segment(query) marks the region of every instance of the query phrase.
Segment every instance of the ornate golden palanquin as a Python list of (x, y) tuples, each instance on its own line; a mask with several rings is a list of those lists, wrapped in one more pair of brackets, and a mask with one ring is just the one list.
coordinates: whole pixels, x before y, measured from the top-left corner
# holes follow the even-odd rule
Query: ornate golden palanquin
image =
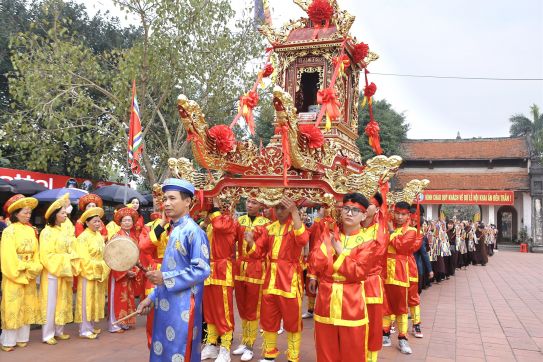
[[(203, 113), (197, 103), (182, 95), (178, 97), (178, 108), (181, 121), (189, 136), (195, 161), (202, 169), (198, 172), (190, 160), (184, 158), (168, 160), (172, 176), (187, 179), (195, 184), (201, 205), (215, 196), (234, 206), (242, 197), (255, 196), (264, 204), (274, 205), (285, 195), (300, 203), (304, 201), (321, 204), (330, 204), (342, 198), (345, 193), (357, 191), (362, 193), (369, 198), (396, 173), (402, 161), (399, 156), (375, 156), (363, 164), (356, 142), (358, 138), (358, 115), (360, 91), (360, 72), (379, 56), (370, 50), (365, 57), (356, 62), (352, 54), (357, 41), (348, 34), (355, 18), (347, 12), (339, 10), (337, 2), (332, 0), (333, 15), (326, 23), (314, 24), (310, 17), (290, 22), (277, 30), (268, 25), (261, 26), (260, 30), (268, 40), (273, 50), (268, 58), (274, 69), (272, 78), (276, 134), (265, 148), (260, 148), (250, 140), (236, 140), (234, 146), (226, 152), (218, 150), (217, 139), (212, 137)], [(322, 121), (318, 126), (325, 141), (317, 147), (312, 146), (309, 136), (300, 128), (306, 125), (315, 125), (322, 105), (317, 104), (317, 92), (326, 88), (334, 89), (339, 103), (339, 116), (331, 120), (329, 130)], [(294, 0), (307, 13), (312, 1)], [(338, 58), (345, 59), (345, 65), (339, 73)], [(419, 189), (425, 187), (420, 182), (411, 189)]]

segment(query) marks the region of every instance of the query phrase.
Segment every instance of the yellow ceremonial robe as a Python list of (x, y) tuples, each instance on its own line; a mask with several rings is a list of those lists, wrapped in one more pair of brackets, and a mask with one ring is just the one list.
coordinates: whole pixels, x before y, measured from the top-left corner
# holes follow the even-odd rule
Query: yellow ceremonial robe
[(77, 269), (79, 265), (78, 261), (72, 251), (72, 245), (75, 240), (75, 234), (68, 229), (62, 226), (56, 226), (52, 227), (47, 225), (40, 234), (40, 258), (44, 268), (42, 272), (40, 288), (40, 293), (41, 315), (44, 322), (46, 322), (48, 294), (48, 278), (50, 274), (57, 278), (57, 294), (55, 312), (55, 319), (54, 323), (57, 325), (64, 325), (73, 321), (73, 310), (72, 306), (73, 294), (72, 288), (73, 282), (73, 275), (77, 273)]
[(76, 254), (79, 258), (79, 271), (80, 281), (77, 291), (75, 318), (76, 323), (82, 323), (82, 307), (83, 303), (82, 299), (83, 285), (81, 278), (87, 279), (86, 286), (86, 298), (85, 303), (87, 320), (96, 322), (104, 318), (105, 296), (107, 288), (107, 282), (110, 270), (105, 263), (103, 259), (103, 254), (105, 243), (101, 234), (86, 228), (77, 238), (73, 248)]
[(115, 221), (111, 221), (106, 225), (106, 229), (108, 234), (108, 240), (110, 240), (117, 234), (120, 229), (121, 231), (121, 227), (114, 222)]
[(16, 222), (4, 229), (0, 245), (0, 262), (2, 274), (2, 299), (0, 308), (2, 329), (14, 330), (28, 324), (41, 324), (40, 309), (36, 283), (36, 277), (40, 274), (42, 267), (39, 256), (38, 243), (34, 229), (30, 226)]

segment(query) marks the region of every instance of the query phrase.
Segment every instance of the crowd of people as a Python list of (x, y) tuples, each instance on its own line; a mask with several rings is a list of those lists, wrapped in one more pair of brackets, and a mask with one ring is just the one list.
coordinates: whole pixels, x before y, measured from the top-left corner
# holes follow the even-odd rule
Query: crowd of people
[[(295, 202), (287, 198), (269, 208), (259, 203), (256, 196), (247, 198), (245, 214), (237, 218), (216, 198), (208, 211), (192, 219), (189, 212), (194, 204), (194, 186), (182, 179), (166, 179), (162, 187), (163, 196), (155, 201), (157, 208), (146, 225), (138, 210), (137, 198), (117, 207), (111, 221), (104, 225), (103, 201), (97, 195), (87, 194), (78, 201), (79, 215), (74, 225), (69, 217), (72, 208), (67, 195), (51, 203), (44, 215), (47, 225), (39, 233), (30, 223), (31, 212), (39, 202), (34, 198), (16, 194), (2, 208), (10, 221), (2, 234), (0, 251), (2, 278), (0, 349), (7, 352), (28, 346), (31, 324), (41, 325), (41, 341), (52, 346), (71, 337), (63, 331), (66, 323), (79, 323), (79, 337), (93, 340), (103, 332), (93, 324), (107, 318), (108, 333), (122, 333), (135, 327), (135, 314), (147, 315), (146, 332), (151, 361), (197, 361), (210, 359), (220, 362), (229, 362), (233, 353), (246, 362), (254, 358), (253, 348), (261, 332), (263, 361), (274, 361), (280, 354), (277, 344), (279, 333), (286, 331), (288, 361), (299, 362), (304, 318), (314, 318), (316, 361), (376, 361), (380, 350), (392, 345), (391, 335), (397, 332), (399, 351), (408, 354), (412, 353), (408, 340), (409, 315), (412, 321), (411, 335), (422, 339), (420, 293), (433, 282), (439, 283), (471, 264), (486, 265), (495, 248), (496, 228), (479, 223), (463, 221), (424, 221), (420, 207), (401, 201), (389, 207), (378, 192), (370, 200), (358, 193), (347, 194), (338, 204), (319, 207), (317, 217), (310, 220)], [(104, 260), (104, 250), (108, 242), (120, 237), (129, 238), (140, 249), (140, 266), (125, 270), (111, 270)], [(240, 344), (232, 348), (236, 308), (241, 322)], [(304, 296), (307, 300), (307, 311), (302, 310)]]

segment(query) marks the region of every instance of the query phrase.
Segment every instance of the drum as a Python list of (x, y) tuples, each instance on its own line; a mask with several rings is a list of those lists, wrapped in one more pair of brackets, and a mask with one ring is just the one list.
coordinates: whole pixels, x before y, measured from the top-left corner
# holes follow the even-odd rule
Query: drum
[(109, 241), (105, 246), (104, 251), (104, 261), (113, 271), (127, 271), (135, 266), (139, 266), (139, 248), (131, 238), (127, 237), (118, 236)]

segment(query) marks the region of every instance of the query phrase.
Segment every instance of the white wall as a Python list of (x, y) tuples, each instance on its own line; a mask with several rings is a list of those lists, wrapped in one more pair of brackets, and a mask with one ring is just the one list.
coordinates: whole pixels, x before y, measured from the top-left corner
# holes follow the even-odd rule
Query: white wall
[[(428, 220), (432, 220), (437, 219), (437, 209), (438, 205), (428, 204), (429, 205), (424, 205), (426, 209), (425, 219)], [(436, 215), (436, 217), (433, 216)]]
[(532, 237), (532, 229), (531, 225), (532, 217), (532, 199), (529, 192), (524, 192), (523, 194), (522, 192), (523, 208), (523, 225), (527, 227), (527, 230), (529, 237)]

